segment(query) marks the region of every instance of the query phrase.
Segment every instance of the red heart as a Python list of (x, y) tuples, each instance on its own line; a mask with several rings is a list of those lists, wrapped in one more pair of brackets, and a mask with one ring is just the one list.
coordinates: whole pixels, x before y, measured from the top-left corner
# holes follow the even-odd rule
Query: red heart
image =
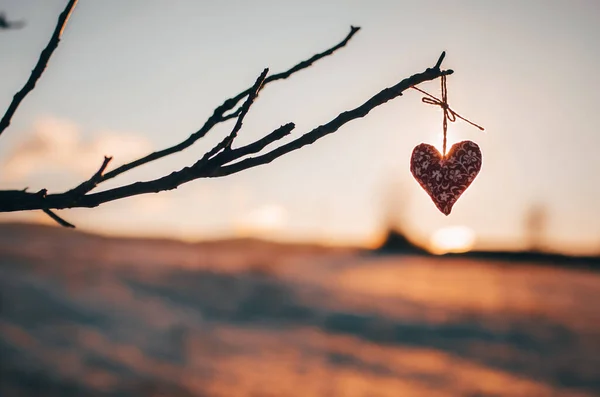
[(444, 158), (434, 146), (423, 143), (414, 148), (411, 158), (411, 172), (424, 190), (428, 193), (439, 210), (446, 215), (449, 215), (454, 204), (474, 180), (481, 168), (482, 162), (482, 155), (479, 146), (471, 141), (462, 141), (452, 146)]

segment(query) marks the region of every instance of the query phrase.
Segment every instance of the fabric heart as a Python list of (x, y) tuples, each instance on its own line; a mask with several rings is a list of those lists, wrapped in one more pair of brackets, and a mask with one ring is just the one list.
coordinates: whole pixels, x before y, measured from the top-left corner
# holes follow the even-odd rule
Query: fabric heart
[(411, 158), (411, 172), (424, 190), (429, 194), (437, 208), (446, 215), (450, 214), (453, 206), (458, 199), (471, 184), (481, 169), (482, 161), (482, 154), (478, 145), (471, 141), (462, 141), (452, 146), (444, 158), (434, 146), (423, 143), (414, 148)]

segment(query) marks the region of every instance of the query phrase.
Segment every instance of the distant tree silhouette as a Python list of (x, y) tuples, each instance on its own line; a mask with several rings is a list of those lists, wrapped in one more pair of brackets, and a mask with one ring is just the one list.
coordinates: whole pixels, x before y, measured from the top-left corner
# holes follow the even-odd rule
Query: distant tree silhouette
[[(136, 160), (107, 171), (112, 157), (106, 156), (97, 172), (84, 182), (65, 192), (49, 194), (46, 188), (34, 193), (26, 190), (0, 190), (0, 212), (32, 210), (42, 210), (60, 224), (69, 227), (75, 227), (57, 215), (53, 210), (82, 207), (89, 208), (111, 201), (133, 196), (170, 190), (195, 179), (221, 177), (229, 175), (270, 162), (288, 153), (313, 143), (319, 139), (336, 131), (350, 121), (364, 117), (373, 109), (401, 95), (405, 90), (424, 82), (434, 80), (444, 75), (452, 74), (453, 70), (442, 70), (441, 65), (446, 53), (441, 54), (434, 66), (422, 72), (403, 79), (396, 84), (380, 91), (359, 106), (342, 112), (323, 124), (287, 143), (259, 155), (267, 146), (289, 135), (295, 127), (294, 123), (288, 123), (268, 133), (264, 137), (244, 146), (233, 148), (233, 143), (242, 126), (243, 121), (262, 88), (275, 81), (285, 79), (344, 47), (360, 28), (352, 26), (348, 35), (338, 44), (301, 62), (284, 72), (268, 75), (269, 70), (265, 69), (251, 87), (224, 101), (200, 128), (183, 141), (172, 146), (149, 154)], [(192, 164), (159, 178), (122, 185), (99, 192), (91, 193), (98, 185), (136, 167), (184, 150), (206, 135), (215, 125), (231, 119), (236, 119), (236, 123), (228, 136)], [(19, 105), (39, 80), (51, 56), (58, 45), (67, 22), (78, 0), (70, 0), (59, 17), (57, 25), (47, 46), (42, 53), (28, 80), (20, 91), (15, 95), (6, 112), (0, 121), (0, 135), (6, 130)]]
[(394, 179), (394, 181), (388, 184), (384, 193), (383, 202), (383, 225), (385, 233), (382, 243), (376, 248), (376, 252), (389, 253), (425, 254), (428, 252), (410, 239), (407, 228), (408, 221), (407, 216), (410, 206), (410, 195), (406, 194), (407, 189), (404, 189), (404, 183)]
[(408, 191), (404, 187), (404, 183), (394, 177), (385, 187), (382, 204), (383, 210), (383, 217), (384, 227), (389, 230), (395, 230), (403, 233), (404, 232), (407, 221), (406, 217), (410, 206), (410, 197), (406, 192)]
[(530, 207), (525, 215), (524, 224), (525, 233), (527, 244), (527, 248), (531, 251), (539, 252), (545, 250), (545, 233), (547, 228), (548, 214), (546, 207), (541, 204), (535, 204)]

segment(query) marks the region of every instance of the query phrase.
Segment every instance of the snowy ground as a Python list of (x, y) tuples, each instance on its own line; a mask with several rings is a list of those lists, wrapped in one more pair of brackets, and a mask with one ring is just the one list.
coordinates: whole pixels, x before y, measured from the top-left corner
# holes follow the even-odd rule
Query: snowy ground
[(600, 396), (600, 273), (509, 264), (491, 264), (472, 260), (370, 255), (365, 253), (286, 248), (257, 243), (190, 245), (161, 241), (114, 240), (51, 230), (32, 231), (26, 228), (0, 233), (0, 396), (397, 396)]

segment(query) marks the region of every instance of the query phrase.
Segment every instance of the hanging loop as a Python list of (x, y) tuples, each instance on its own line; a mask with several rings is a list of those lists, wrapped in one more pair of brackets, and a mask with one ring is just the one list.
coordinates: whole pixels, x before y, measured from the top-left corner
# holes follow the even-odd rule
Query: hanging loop
[(442, 100), (414, 86), (410, 87), (426, 95), (427, 96), (422, 98), (422, 102), (428, 104), (439, 106), (443, 109), (443, 156), (446, 157), (447, 135), (447, 127), (448, 121), (455, 122), (457, 118), (459, 118), (484, 132), (484, 128), (461, 116), (449, 107), (447, 97), (446, 75), (441, 75), (441, 92)]

